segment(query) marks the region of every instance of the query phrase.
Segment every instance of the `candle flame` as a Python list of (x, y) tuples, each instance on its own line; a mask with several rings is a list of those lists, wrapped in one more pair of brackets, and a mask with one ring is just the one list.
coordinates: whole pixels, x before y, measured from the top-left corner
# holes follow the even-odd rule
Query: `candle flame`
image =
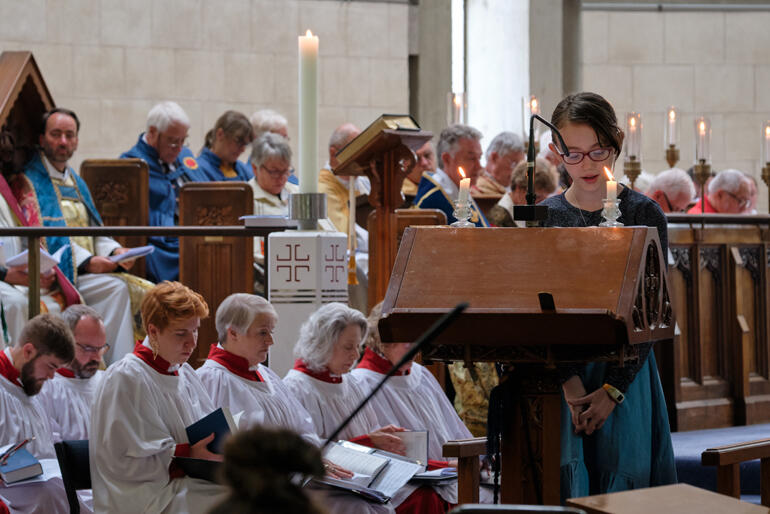
[(459, 107), (461, 105), (461, 101), (459, 95), (455, 95), (453, 101), (455, 105)]
[(306, 37), (312, 37), (313, 35), (310, 29), (307, 29), (306, 33)]
[(531, 110), (537, 110), (538, 108), (538, 101), (536, 98), (532, 98), (531, 103)]
[(629, 120), (629, 125), (630, 123), (631, 128), (635, 128), (636, 124), (636, 119), (635, 117), (631, 117)]
[(705, 121), (700, 121), (699, 124), (699, 131), (701, 135), (705, 135), (706, 127)]
[(676, 118), (676, 113), (674, 109), (671, 109), (668, 114), (669, 119), (673, 122)]
[(765, 127), (765, 136), (766, 138), (770, 138), (770, 125)]
[(608, 180), (612, 181), (616, 180), (615, 179), (612, 173), (609, 168), (605, 166), (604, 169), (604, 171), (606, 175)]
[(458, 167), (458, 170), (462, 177), (463, 178), (467, 178), (467, 177), (462, 167)]

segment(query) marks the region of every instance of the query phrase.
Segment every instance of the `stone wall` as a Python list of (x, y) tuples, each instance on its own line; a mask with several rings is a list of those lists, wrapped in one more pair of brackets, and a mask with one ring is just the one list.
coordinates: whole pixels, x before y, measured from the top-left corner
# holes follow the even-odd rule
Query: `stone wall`
[[(681, 159), (678, 166), (686, 169), (694, 163), (694, 116), (707, 115), (712, 121), (712, 159), (714, 169), (735, 168), (760, 176), (760, 137), (762, 121), (770, 118), (770, 89), (765, 81), (770, 79), (770, 12), (644, 12), (582, 11), (583, 88), (604, 94), (614, 105), (620, 117), (630, 110), (641, 112), (643, 119), (643, 167), (654, 174), (668, 167), (664, 161), (663, 126), (667, 107), (672, 104), (682, 111), (680, 138)], [(760, 211), (767, 209), (767, 188), (760, 182)]]
[(57, 105), (73, 108), (83, 121), (79, 149), (74, 160), (76, 168), (84, 158), (115, 157), (133, 145), (145, 125), (147, 112), (156, 101), (170, 99), (179, 102), (191, 118), (190, 146), (197, 154), (206, 132), (225, 109), (236, 109), (249, 116), (257, 109), (271, 107), (287, 116), (295, 153), (297, 138), (297, 36), (308, 28), (320, 36), (319, 95), (319, 167), (326, 159), (328, 138), (334, 128), (347, 120), (364, 127), (381, 113), (408, 112), (408, 8), (407, 4), (371, 2), (362, 3), (333, 0), (15, 0), (0, 0), (0, 50), (32, 50)]

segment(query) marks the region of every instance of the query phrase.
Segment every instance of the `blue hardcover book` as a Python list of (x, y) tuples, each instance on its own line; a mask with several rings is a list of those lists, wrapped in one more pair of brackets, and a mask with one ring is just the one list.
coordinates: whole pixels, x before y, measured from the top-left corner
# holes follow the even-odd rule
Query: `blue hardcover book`
[(207, 449), (213, 453), (222, 454), (224, 441), (226, 437), (237, 429), (237, 425), (227, 407), (223, 407), (214, 411), (186, 428), (189, 444), (193, 445), (202, 439), (208, 437), (211, 433), (215, 433), (215, 437), (212, 442), (207, 445)]
[(13, 483), (40, 475), (44, 472), (39, 461), (25, 448), (21, 448), (13, 453), (7, 460), (5, 465), (0, 466), (0, 477), (6, 483)]

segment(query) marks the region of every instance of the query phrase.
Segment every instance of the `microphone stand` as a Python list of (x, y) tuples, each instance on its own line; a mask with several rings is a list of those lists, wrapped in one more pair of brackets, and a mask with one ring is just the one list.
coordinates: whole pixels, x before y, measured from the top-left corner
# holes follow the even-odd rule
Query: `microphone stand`
[(528, 226), (537, 226), (537, 222), (546, 220), (548, 212), (548, 207), (543, 205), (535, 205), (536, 199), (534, 188), (535, 164), (535, 148), (534, 125), (535, 118), (551, 129), (552, 133), (556, 135), (562, 151), (565, 156), (569, 156), (569, 151), (564, 141), (562, 136), (557, 128), (537, 114), (533, 114), (530, 118), (530, 124), (529, 141), (527, 155), (527, 193), (526, 195), (527, 205), (519, 206), (514, 206), (514, 220), (526, 221)]
[(449, 312), (444, 315), (431, 326), (414, 344), (398, 363), (393, 366), (366, 398), (362, 400), (354, 410), (332, 433), (321, 447), (321, 454), (325, 450), (328, 445), (335, 440), (342, 431), (382, 387), (389, 378), (404, 365), (413, 359), (420, 350), (439, 335), (468, 307), (468, 303), (463, 302), (458, 304)]

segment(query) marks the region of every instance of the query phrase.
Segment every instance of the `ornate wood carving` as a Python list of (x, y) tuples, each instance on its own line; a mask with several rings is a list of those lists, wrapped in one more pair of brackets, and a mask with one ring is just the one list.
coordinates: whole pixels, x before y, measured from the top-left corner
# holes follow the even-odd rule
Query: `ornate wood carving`
[(757, 247), (739, 247), (739, 253), (741, 257), (743, 267), (749, 272), (754, 283), (758, 284), (760, 280), (760, 271), (759, 267), (760, 257), (760, 249)]
[(237, 225), (239, 216), (234, 214), (233, 207), (228, 205), (229, 206), (197, 206), (195, 213), (196, 225)]
[(699, 252), (700, 260), (700, 269), (707, 269), (714, 277), (715, 281), (720, 282), (721, 280), (721, 257), (719, 248), (715, 247), (701, 247)]
[(648, 326), (653, 327), (657, 326), (659, 322), (660, 307), (661, 271), (659, 262), (657, 245), (652, 241), (647, 248), (646, 261), (644, 275), (644, 292), (645, 301), (646, 319)]
[(674, 263), (673, 267), (680, 271), (688, 285), (692, 282), (691, 258), (690, 253), (690, 248), (676, 247), (670, 247), (670, 250), (674, 257)]

